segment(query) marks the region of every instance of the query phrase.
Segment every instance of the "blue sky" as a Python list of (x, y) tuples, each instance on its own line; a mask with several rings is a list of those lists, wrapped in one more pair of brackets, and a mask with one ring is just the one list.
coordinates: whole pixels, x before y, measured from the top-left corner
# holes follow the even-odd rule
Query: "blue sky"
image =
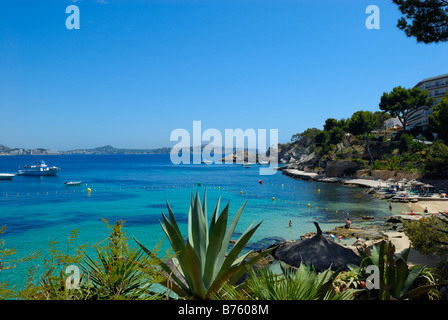
[[(448, 44), (418, 44), (414, 38), (408, 38), (395, 25), (401, 14), (391, 0), (312, 1), (290, 0), (184, 0), (98, 1), (92, 0), (24, 1), (2, 0), (0, 17), (0, 143), (12, 147), (43, 147), (56, 149), (89, 148), (108, 144), (123, 148), (152, 148), (173, 145), (169, 140), (172, 129), (183, 128), (192, 131), (192, 121), (202, 120), (202, 128), (231, 129), (279, 129), (279, 142), (287, 142), (293, 134), (311, 127), (321, 128), (326, 118), (346, 118), (358, 110), (377, 111), (380, 95), (396, 86), (412, 87), (422, 79), (448, 72)], [(380, 30), (370, 30), (365, 27), (366, 7), (373, 4), (380, 8)], [(65, 7), (76, 4), (80, 11), (80, 30), (67, 30)]]

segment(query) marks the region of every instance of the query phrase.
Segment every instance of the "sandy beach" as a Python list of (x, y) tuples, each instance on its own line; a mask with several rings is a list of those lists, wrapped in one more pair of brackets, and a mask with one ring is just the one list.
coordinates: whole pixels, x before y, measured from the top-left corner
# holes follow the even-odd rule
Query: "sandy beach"
[[(422, 265), (431, 268), (436, 268), (438, 263), (442, 257), (435, 255), (425, 255), (412, 248), (411, 249), (408, 258), (408, 265)], [(404, 252), (407, 249), (412, 245), (408, 237), (402, 232), (391, 232), (393, 231), (384, 233), (388, 236), (388, 238), (392, 243), (395, 247), (397, 256), (401, 256)]]
[(426, 207), (428, 209), (428, 213), (433, 213), (448, 212), (448, 201), (438, 200), (431, 200), (425, 201), (420, 200), (417, 202), (413, 203), (409, 203), (405, 204), (409, 207), (409, 211), (412, 210), (417, 213), (417, 212), (421, 213), (422, 211), (423, 213)]
[[(408, 258), (408, 265), (421, 265), (432, 268), (437, 267), (437, 263), (440, 261), (440, 257), (435, 255), (425, 255), (412, 248), (411, 243), (409, 239), (404, 232), (389, 231), (384, 233), (395, 247), (397, 256), (401, 256), (405, 250), (411, 247)], [(282, 172), (290, 177), (308, 180), (312, 180), (324, 182), (340, 183), (344, 185), (350, 185), (365, 188), (374, 188), (384, 186), (386, 182), (377, 180), (353, 178), (340, 178), (336, 177), (328, 178), (324, 176), (321, 176), (313, 172), (307, 172), (295, 169), (286, 169)], [(419, 197), (417, 202), (399, 203), (404, 206), (404, 211), (418, 213), (414, 217), (407, 214), (403, 215), (408, 219), (414, 218), (419, 219), (423, 215), (417, 215), (423, 213), (426, 207), (428, 211), (428, 215), (444, 212), (448, 212), (448, 199), (422, 199)], [(371, 244), (376, 242), (375, 240), (369, 240), (365, 243)]]
[[(316, 173), (303, 171), (295, 169), (284, 169), (282, 173), (290, 177), (297, 178), (307, 180), (313, 180), (321, 182), (330, 182), (334, 183), (337, 182), (346, 185), (358, 186), (364, 188), (374, 188), (378, 187), (385, 186), (385, 182), (380, 180), (363, 179), (355, 178), (340, 178), (334, 177), (330, 178), (324, 177)], [(410, 212), (412, 209), (414, 212), (418, 212), (423, 213), (426, 207), (429, 213), (433, 213), (448, 212), (448, 199), (443, 199), (438, 200), (433, 198), (428, 200), (418, 197), (418, 202), (403, 203), (408, 206)]]
[[(384, 233), (395, 247), (397, 256), (401, 256), (405, 250), (411, 247), (408, 257), (408, 265), (422, 265), (431, 268), (436, 268), (438, 263), (441, 259), (441, 257), (436, 255), (425, 255), (412, 248), (411, 243), (409, 239), (404, 232), (389, 231)], [(443, 212), (448, 212), (448, 201), (438, 200), (432, 200), (422, 201), (420, 200), (415, 203), (407, 203), (403, 204), (415, 213), (423, 213), (426, 207), (428, 210), (428, 215)], [(416, 215), (415, 218), (419, 219), (423, 215)]]

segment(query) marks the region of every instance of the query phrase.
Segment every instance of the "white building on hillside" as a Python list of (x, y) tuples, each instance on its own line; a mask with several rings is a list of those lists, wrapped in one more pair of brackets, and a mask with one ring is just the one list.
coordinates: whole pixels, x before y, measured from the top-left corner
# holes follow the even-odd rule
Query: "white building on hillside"
[(435, 98), (434, 104), (430, 106), (426, 106), (421, 108), (411, 116), (410, 116), (408, 120), (406, 129), (409, 130), (416, 127), (423, 126), (423, 127), (428, 125), (428, 116), (432, 114), (433, 105), (434, 107), (448, 91), (448, 74), (441, 75), (424, 79), (414, 86), (419, 88), (428, 91), (428, 96)]
[(401, 128), (403, 127), (402, 124), (398, 118), (390, 118), (384, 121), (384, 128), (385, 130)]

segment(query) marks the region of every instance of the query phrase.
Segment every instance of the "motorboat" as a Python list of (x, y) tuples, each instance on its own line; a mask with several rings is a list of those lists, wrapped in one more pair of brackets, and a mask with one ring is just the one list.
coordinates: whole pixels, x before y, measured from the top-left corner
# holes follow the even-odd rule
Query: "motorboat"
[(50, 167), (44, 162), (46, 161), (40, 160), (42, 161), (38, 161), (35, 165), (25, 165), (22, 170), (19, 167), (18, 173), (19, 175), (34, 176), (56, 176), (58, 171), (61, 169), (59, 168), (54, 166)]
[(212, 164), (212, 161), (208, 160), (203, 160), (202, 162), (205, 164)]
[(0, 180), (12, 180), (13, 177), (15, 177), (15, 174), (5, 173), (0, 173)]
[(81, 181), (68, 181), (64, 183), (66, 186), (78, 186), (83, 182)]
[(251, 167), (251, 163), (243, 163), (242, 166), (246, 168), (250, 168)]
[(270, 162), (266, 161), (260, 160), (259, 159), (258, 164), (262, 165), (266, 165)]

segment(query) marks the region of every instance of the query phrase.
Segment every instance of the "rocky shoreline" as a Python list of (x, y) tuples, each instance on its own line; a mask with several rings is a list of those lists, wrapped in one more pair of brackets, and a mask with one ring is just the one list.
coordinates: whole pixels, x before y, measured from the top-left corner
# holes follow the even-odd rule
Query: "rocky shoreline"
[[(406, 249), (410, 249), (409, 264), (424, 264), (428, 266), (436, 266), (439, 257), (423, 255), (411, 248), (411, 244), (404, 232), (403, 221), (408, 220), (417, 220), (423, 217), (448, 211), (448, 198), (432, 197), (417, 197), (405, 200), (395, 195), (386, 195), (376, 191), (375, 188), (385, 186), (385, 182), (379, 179), (375, 179), (371, 177), (368, 179), (363, 179), (351, 177), (328, 177), (325, 173), (319, 172), (300, 170), (293, 166), (293, 167), (286, 165), (277, 169), (284, 174), (295, 179), (308, 180), (319, 182), (335, 183), (339, 183), (343, 185), (363, 188), (377, 198), (384, 199), (388, 201), (409, 202), (411, 212), (414, 210), (416, 213), (405, 212), (388, 217), (381, 218), (375, 221), (373, 216), (363, 217), (357, 221), (352, 221), (360, 225), (359, 227), (346, 228), (345, 226), (339, 226), (332, 229), (324, 231), (324, 234), (329, 237), (334, 234), (333, 240), (350, 249), (356, 253), (360, 250), (368, 253), (373, 246), (384, 240), (391, 241), (396, 247), (396, 251), (397, 255), (401, 255)], [(299, 241), (315, 236), (315, 232), (310, 232), (301, 236), (296, 240), (287, 240), (281, 241), (271, 246), (277, 246), (283, 243)], [(432, 183), (443, 189), (448, 181), (441, 181), (438, 186), (437, 183)], [(429, 213), (423, 213), (423, 210), (426, 206), (430, 208)], [(358, 236), (363, 241), (359, 243), (355, 241)], [(347, 243), (349, 239), (353, 239), (353, 244)]]
[[(389, 194), (376, 189), (385, 186), (385, 181), (371, 177), (370, 179), (349, 177), (328, 177), (325, 173), (299, 170), (295, 168), (291, 168), (287, 166), (284, 166), (277, 169), (285, 175), (296, 179), (318, 181), (316, 182), (339, 183), (348, 186), (352, 186), (364, 188), (376, 198), (383, 199), (394, 202), (404, 202), (402, 203), (425, 201), (439, 201), (446, 202), (448, 211), (448, 197), (443, 198), (436, 196), (431, 197), (415, 196), (404, 197), (399, 194)], [(445, 190), (448, 185), (447, 181), (444, 180), (440, 181), (431, 181), (435, 188)]]
[[(404, 232), (403, 221), (417, 219), (418, 217), (399, 215), (395, 215), (388, 218), (384, 218), (376, 223), (368, 226), (347, 228), (344, 226), (338, 226), (330, 230), (323, 231), (323, 235), (329, 239), (333, 239), (334, 242), (346, 248), (351, 250), (358, 255), (360, 251), (369, 254), (374, 246), (379, 244), (382, 240), (390, 241), (396, 248), (395, 252), (397, 256), (403, 255), (405, 251), (409, 249), (409, 256), (408, 261), (409, 265), (425, 265), (428, 267), (436, 267), (441, 257), (433, 255), (425, 255), (412, 248), (410, 241)], [(279, 247), (290, 246), (297, 244), (304, 240), (312, 238), (316, 235), (316, 232), (309, 232), (294, 240), (286, 240), (278, 237), (263, 239), (255, 244), (249, 245), (250, 249), (256, 252), (260, 252), (266, 249), (279, 248)], [(269, 254), (259, 265), (267, 266), (278, 260), (274, 255)], [(355, 241), (358, 236), (361, 242)], [(346, 242), (352, 238), (353, 242)], [(335, 234), (335, 238), (330, 236)]]

